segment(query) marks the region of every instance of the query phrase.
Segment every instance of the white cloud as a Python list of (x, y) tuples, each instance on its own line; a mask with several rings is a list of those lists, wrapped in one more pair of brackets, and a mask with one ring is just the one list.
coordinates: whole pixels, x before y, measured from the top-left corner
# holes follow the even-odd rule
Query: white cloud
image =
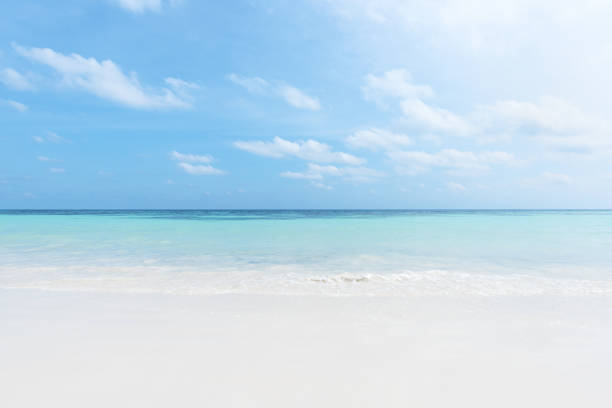
[(6, 100), (0, 99), (0, 105), (8, 106), (17, 110), (20, 112), (24, 112), (28, 110), (28, 107), (24, 104), (16, 101), (10, 100)]
[(587, 0), (579, 3), (573, 0), (327, 0), (316, 3), (321, 7), (333, 10), (343, 21), (351, 45), (368, 60), (377, 61), (379, 66), (391, 62), (400, 66), (410, 66), (414, 73), (425, 72), (445, 88), (435, 89), (452, 101), (452, 105), (440, 106), (456, 113), (461, 103), (456, 96), (465, 95), (465, 100), (488, 104), (497, 99), (514, 99), (537, 102), (540, 96), (553, 94), (606, 118), (612, 104), (609, 97), (612, 92), (612, 47), (609, 41), (601, 40), (612, 36), (612, 2), (605, 0)]
[[(381, 67), (408, 67), (416, 78), (403, 81), (413, 85), (431, 85), (439, 96), (401, 96), (400, 86), (390, 87), (384, 95), (363, 95), (369, 100), (381, 99), (400, 114), (389, 120), (395, 125), (409, 123), (415, 127), (399, 128), (420, 141), (424, 132), (438, 137), (441, 146), (477, 151), (481, 149), (480, 143), (498, 143), (488, 150), (505, 150), (527, 160), (539, 172), (550, 159), (553, 170), (558, 165), (571, 165), (595, 176), (606, 171), (606, 160), (612, 157), (612, 121), (608, 114), (612, 105), (609, 96), (612, 91), (612, 45), (602, 39), (612, 36), (612, 26), (609, 22), (612, 11), (612, 2), (600, 0), (577, 2), (569, 0), (438, 0), (329, 0), (318, 4), (331, 5), (347, 19), (343, 23), (351, 46)], [(453, 145), (447, 143), (453, 135), (466, 136)], [(384, 71), (370, 71), (381, 81), (385, 78)], [(363, 81), (364, 89), (369, 83), (367, 76)]]
[(49, 132), (46, 132), (45, 136), (34, 136), (33, 139), (38, 143), (42, 143), (49, 142), (58, 144), (63, 143), (72, 143), (67, 139), (53, 132), (47, 131)]
[(480, 142), (507, 140), (517, 137), (531, 137), (534, 141), (559, 150), (577, 151), (612, 150), (612, 124), (607, 120), (585, 112), (577, 106), (562, 99), (548, 96), (542, 97), (535, 101), (501, 100), (491, 104), (476, 106), (470, 113), (463, 115), (425, 103), (420, 97), (433, 97), (433, 91), (425, 92), (431, 88), (412, 84), (410, 75), (403, 70), (391, 70), (379, 77), (370, 74), (366, 78), (363, 95), (366, 99), (379, 101), (383, 98), (395, 102), (403, 115), (403, 119), (423, 133), (437, 138), (436, 133), (470, 137)]
[(221, 175), (226, 173), (222, 170), (215, 168), (210, 165), (194, 165), (187, 163), (182, 162), (177, 164), (181, 169), (190, 174), (195, 175)]
[(324, 178), (321, 174), (317, 173), (306, 173), (308, 172), (303, 173), (297, 172), (285, 171), (280, 174), (281, 177), (296, 179), (305, 179), (316, 180)]
[(392, 151), (387, 153), (390, 159), (396, 163), (398, 172), (408, 174), (416, 174), (427, 170), (436, 167), (451, 169), (476, 170), (486, 170), (490, 168), (490, 165), (497, 164), (511, 165), (519, 163), (512, 153), (497, 151), (476, 153), (468, 151), (461, 151), (453, 149), (445, 149), (435, 153), (429, 153), (421, 151)]
[(548, 97), (542, 97), (538, 103), (512, 100), (503, 100), (484, 108), (495, 119), (504, 121), (505, 125), (516, 128), (526, 127), (539, 130), (544, 130), (559, 133), (565, 133), (580, 132), (587, 128), (601, 125), (598, 120), (586, 114), (576, 107), (566, 101), (558, 98)]
[[(78, 54), (65, 55), (48, 48), (30, 48), (14, 45), (18, 53), (31, 60), (51, 67), (62, 76), (60, 85), (88, 92), (99, 97), (128, 107), (144, 109), (175, 108), (189, 108), (191, 105), (188, 100), (175, 91), (165, 88), (161, 88), (154, 92), (146, 89), (140, 83), (134, 71), (128, 77), (112, 60), (104, 60), (100, 62), (93, 58), (85, 58)], [(170, 77), (170, 86), (176, 86), (178, 80)]]
[(213, 160), (212, 156), (208, 155), (183, 154), (173, 150), (170, 154), (171, 158), (178, 161), (194, 163), (211, 163)]
[(316, 110), (320, 110), (321, 108), (319, 101), (315, 98), (309, 96), (303, 92), (296, 88), (288, 85), (280, 86), (278, 90), (280, 94), (288, 104), (297, 108), (301, 109)]
[(170, 154), (171, 159), (179, 161), (178, 167), (189, 174), (196, 175), (219, 175), (227, 173), (208, 164), (215, 160), (212, 156), (208, 155), (184, 154), (173, 150)]
[(168, 77), (163, 80), (168, 84), (175, 90), (180, 91), (178, 90), (193, 89), (195, 90), (200, 89), (200, 86), (195, 83), (185, 81), (178, 78)]
[(42, 143), (49, 142), (58, 144), (63, 143), (71, 143), (71, 141), (53, 132), (47, 131), (49, 132), (46, 132), (45, 136), (35, 136), (34, 135), (33, 140), (38, 143)]
[(50, 172), (55, 173), (64, 173), (65, 171), (65, 169), (61, 168), (50, 168)]
[[(364, 20), (372, 22), (374, 27), (386, 27), (395, 29), (392, 34), (396, 36), (405, 33), (427, 42), (428, 46), (447, 47), (451, 46), (472, 51), (489, 51), (498, 53), (517, 48), (521, 45), (558, 39), (558, 34), (571, 30), (573, 35), (581, 39), (586, 35), (600, 32), (591, 30), (595, 27), (606, 30), (609, 16), (612, 11), (612, 4), (604, 0), (589, 0), (578, 5), (572, 0), (440, 0), (436, 1), (424, 0), (329, 0), (322, 3), (330, 7), (339, 15), (357, 21), (361, 29), (364, 25)], [(562, 46), (567, 46), (567, 42), (563, 42)], [(590, 47), (597, 45), (583, 44)]]
[(409, 119), (422, 126), (429, 131), (439, 131), (462, 135), (470, 132), (472, 127), (461, 117), (447, 110), (431, 106), (417, 99), (406, 99), (400, 102), (400, 106), (403, 113)]
[(506, 163), (510, 164), (515, 162), (515, 158), (512, 154), (505, 152), (490, 152), (476, 153), (468, 151), (461, 151), (454, 149), (444, 149), (437, 153), (428, 153), (420, 151), (396, 151), (387, 153), (390, 158), (397, 161), (412, 161), (429, 166), (450, 167), (479, 167), (484, 164), (493, 163)]
[(192, 104), (194, 100), (193, 93), (200, 90), (201, 88), (198, 84), (191, 82), (185, 81), (178, 78), (168, 77), (163, 80), (171, 89), (174, 93), (184, 101), (188, 102)]
[(417, 85), (413, 83), (410, 73), (403, 69), (395, 69), (385, 72), (381, 77), (370, 74), (365, 77), (366, 83), (362, 88), (365, 100), (372, 100), (384, 106), (387, 99), (397, 103), (400, 110), (408, 121), (425, 131), (437, 131), (455, 134), (466, 134), (471, 131), (471, 127), (467, 121), (460, 116), (445, 109), (435, 107), (423, 102), (422, 98), (431, 98), (435, 95), (433, 91), (428, 85)]
[(136, 13), (142, 13), (148, 11), (159, 12), (163, 9), (163, 4), (176, 5), (180, 4), (183, 0), (168, 0), (164, 1), (160, 0), (112, 0), (121, 7), (131, 12)]
[(282, 83), (271, 83), (260, 77), (244, 77), (233, 73), (225, 76), (232, 82), (244, 88), (250, 93), (281, 98), (287, 103), (292, 106), (299, 109), (316, 110), (321, 110), (321, 105), (317, 98), (311, 97), (304, 92), (293, 86)]
[(348, 146), (355, 148), (362, 148), (375, 151), (380, 150), (391, 150), (408, 146), (413, 144), (412, 140), (409, 136), (402, 134), (398, 134), (382, 129), (372, 128), (370, 129), (360, 130), (349, 136), (345, 140)]
[(316, 174), (336, 176), (339, 176), (343, 174), (344, 169), (331, 165), (320, 165), (309, 163), (308, 166), (309, 171)]
[(366, 84), (361, 88), (365, 99), (383, 103), (385, 99), (389, 98), (404, 99), (429, 98), (435, 96), (433, 91), (428, 85), (417, 85), (413, 83), (411, 74), (406, 69), (393, 69), (384, 73), (382, 76), (378, 77), (372, 74), (368, 74), (365, 78)]
[(279, 158), (291, 156), (314, 162), (335, 162), (353, 165), (358, 165), (365, 162), (365, 160), (343, 152), (334, 152), (329, 145), (312, 140), (293, 142), (283, 139), (279, 137), (275, 137), (272, 142), (256, 141), (240, 141), (234, 142), (234, 146), (238, 148), (260, 156)]
[(377, 170), (361, 166), (357, 167), (338, 167), (331, 165), (320, 165), (313, 163), (309, 163), (307, 171), (301, 173), (299, 172), (291, 172), (289, 171), (281, 173), (282, 177), (297, 179), (320, 180), (326, 176), (341, 177), (348, 181), (359, 182), (371, 182), (386, 176), (386, 174)]
[(226, 76), (232, 82), (243, 87), (248, 91), (255, 94), (264, 94), (268, 92), (271, 86), (271, 84), (265, 80), (259, 77), (243, 77), (239, 75), (233, 73)]
[(15, 70), (10, 68), (4, 68), (0, 73), (0, 81), (10, 88), (23, 91), (34, 90), (35, 88), (31, 82), (24, 76)]
[(612, 148), (612, 127), (611, 122), (602, 118), (585, 112), (578, 107), (562, 99), (551, 97), (542, 97), (537, 102), (527, 101), (505, 100), (486, 106), (479, 107), (472, 116), (473, 121), (479, 129), (480, 134), (476, 137), (492, 140), (511, 138), (524, 135), (532, 137), (545, 145), (562, 150), (589, 150), (608, 149)]
[(311, 172), (318, 173), (323, 175), (340, 176), (353, 181), (368, 182), (385, 176), (385, 173), (377, 170), (361, 166), (357, 167), (338, 167), (329, 165), (325, 166), (309, 163), (309, 170)]

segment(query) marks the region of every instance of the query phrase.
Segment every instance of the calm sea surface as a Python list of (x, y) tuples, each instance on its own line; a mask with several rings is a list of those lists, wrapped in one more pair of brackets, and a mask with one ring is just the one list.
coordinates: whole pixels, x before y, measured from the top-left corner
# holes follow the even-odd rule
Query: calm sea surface
[(49, 290), (182, 293), (191, 294), (244, 293), (351, 295), (528, 295), (554, 293), (573, 295), (612, 295), (612, 211), (268, 211), (76, 211), (0, 211), (0, 288), (35, 288)]

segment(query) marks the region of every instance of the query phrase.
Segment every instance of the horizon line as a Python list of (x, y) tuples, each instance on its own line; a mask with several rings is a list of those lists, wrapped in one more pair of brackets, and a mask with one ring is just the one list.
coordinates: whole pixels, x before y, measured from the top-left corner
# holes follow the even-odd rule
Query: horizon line
[(612, 208), (503, 208), (498, 208), (4, 208), (0, 208), (0, 212), (17, 211), (612, 211)]

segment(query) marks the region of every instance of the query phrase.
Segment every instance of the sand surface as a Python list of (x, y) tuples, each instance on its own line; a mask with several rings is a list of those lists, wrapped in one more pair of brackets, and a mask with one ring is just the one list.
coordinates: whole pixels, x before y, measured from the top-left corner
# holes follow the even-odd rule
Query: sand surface
[(0, 290), (0, 385), (0, 406), (7, 407), (374, 407), (448, 407), (517, 407), (568, 406), (609, 407), (612, 403), (608, 374), (612, 363), (612, 301), (607, 297), (553, 297), (535, 296), (513, 297), (416, 297), (224, 295), (207, 296), (124, 294), (27, 290)]

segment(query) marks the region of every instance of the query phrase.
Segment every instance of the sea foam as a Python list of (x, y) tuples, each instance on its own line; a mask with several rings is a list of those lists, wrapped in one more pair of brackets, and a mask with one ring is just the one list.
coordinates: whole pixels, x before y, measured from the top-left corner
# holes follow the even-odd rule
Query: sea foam
[(612, 281), (602, 280), (533, 276), (522, 274), (501, 275), (456, 271), (430, 270), (426, 271), (406, 271), (397, 273), (355, 273), (347, 272), (331, 274), (310, 273), (294, 266), (276, 266), (272, 268), (244, 270), (227, 269), (212, 271), (203, 271), (169, 267), (140, 266), (136, 267), (106, 266), (32, 267), (10, 270), (0, 268), (0, 289), (34, 289), (54, 291), (87, 291), (117, 293), (150, 293), (200, 295), (233, 294), (313, 295), (334, 296), (523, 296), (546, 295), (579, 296), (612, 295)]

